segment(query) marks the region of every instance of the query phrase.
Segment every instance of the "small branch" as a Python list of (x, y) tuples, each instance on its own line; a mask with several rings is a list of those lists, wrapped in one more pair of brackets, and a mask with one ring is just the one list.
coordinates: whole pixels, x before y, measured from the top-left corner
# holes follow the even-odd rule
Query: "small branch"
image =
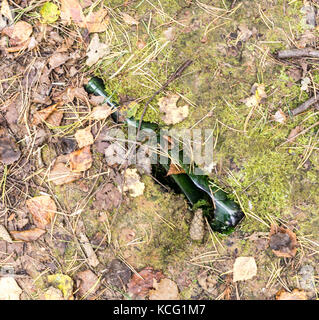
[(283, 50), (278, 52), (277, 56), (279, 59), (296, 58), (304, 57), (319, 58), (319, 50), (315, 50), (310, 48), (307, 48), (303, 49), (297, 49)]
[(319, 91), (318, 93), (309, 99), (293, 110), (292, 111), (292, 115), (294, 116), (305, 111), (315, 103), (318, 101), (319, 101)]
[(153, 94), (145, 104), (143, 111), (143, 112), (139, 121), (139, 124), (136, 137), (138, 138), (141, 129), (141, 125), (145, 114), (149, 104), (155, 97), (157, 95), (168, 87), (169, 84), (180, 77), (181, 77), (182, 73), (194, 62), (191, 60), (187, 60), (172, 74), (171, 74), (167, 81), (166, 81), (164, 85)]

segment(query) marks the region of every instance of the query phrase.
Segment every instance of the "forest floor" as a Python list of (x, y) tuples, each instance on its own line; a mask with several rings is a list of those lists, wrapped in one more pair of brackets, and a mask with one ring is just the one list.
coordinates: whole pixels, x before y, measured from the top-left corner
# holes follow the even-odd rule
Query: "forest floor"
[[(293, 116), (291, 111), (318, 93), (319, 79), (318, 58), (278, 59), (278, 50), (298, 48), (316, 48), (319, 31), (319, 2), (296, 0), (215, 0), (138, 0), (80, 1), (2, 0), (0, 20), (0, 299), (153, 299), (230, 300), (317, 299), (319, 280), (318, 254), (319, 250), (319, 169), (318, 144), (319, 108), (315, 103), (303, 113)], [(123, 112), (137, 119), (141, 117), (145, 103), (180, 65), (189, 59), (193, 61), (181, 76), (150, 102), (143, 120), (156, 123), (165, 128), (213, 129), (214, 146), (211, 151), (213, 158), (208, 174), (214, 182), (242, 207), (245, 217), (230, 235), (215, 232), (199, 218), (203, 232), (198, 241), (190, 236), (190, 227), (194, 222), (194, 215), (184, 195), (157, 183), (146, 163), (127, 166), (112, 162), (108, 157), (111, 143), (105, 137), (111, 129), (124, 129), (112, 121), (109, 110), (101, 98), (87, 93), (83, 87), (92, 76), (100, 76)], [(163, 115), (159, 108), (160, 98), (178, 96), (177, 106), (188, 106), (188, 114), (176, 120)]]

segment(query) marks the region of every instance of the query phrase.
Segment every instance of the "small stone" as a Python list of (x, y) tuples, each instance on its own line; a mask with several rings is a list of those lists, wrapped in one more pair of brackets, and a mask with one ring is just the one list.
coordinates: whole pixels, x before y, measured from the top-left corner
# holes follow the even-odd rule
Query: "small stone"
[(314, 268), (310, 265), (305, 265), (303, 266), (302, 266), (298, 273), (299, 277), (300, 277), (299, 281), (300, 285), (300, 288), (307, 291), (314, 291), (316, 290), (315, 285), (314, 272)]

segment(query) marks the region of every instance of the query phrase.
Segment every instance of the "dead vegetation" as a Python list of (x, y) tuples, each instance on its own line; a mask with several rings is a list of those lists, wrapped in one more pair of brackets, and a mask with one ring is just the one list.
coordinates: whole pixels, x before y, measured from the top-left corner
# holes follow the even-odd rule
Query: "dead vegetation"
[[(182, 1), (182, 6), (172, 1), (108, 1), (67, 1), (3, 0), (1, 4), (0, 27), (0, 272), (0, 299), (287, 299), (317, 299), (318, 278), (317, 257), (319, 250), (317, 216), (318, 197), (298, 186), (314, 187), (317, 182), (318, 125), (317, 96), (318, 88), (317, 35), (318, 3), (314, 1), (262, 1), (245, 16), (247, 1), (219, 1), (212, 6), (209, 1)], [(145, 163), (139, 167), (121, 166), (107, 160), (114, 147), (106, 137), (110, 129), (122, 129), (110, 117), (112, 111), (101, 99), (84, 91), (84, 85), (92, 75), (102, 76), (123, 111), (138, 118), (166, 125), (177, 125), (195, 128), (213, 126), (216, 140), (214, 152), (219, 152), (216, 163), (212, 163), (210, 172), (218, 178), (221, 188), (227, 189), (244, 210), (247, 222), (230, 235), (219, 235), (212, 231), (201, 215), (190, 212), (184, 197), (156, 183)], [(276, 183), (281, 190), (287, 186), (276, 176), (275, 183), (268, 179), (275, 170), (259, 171), (271, 160), (254, 149), (249, 153), (250, 142), (237, 146), (246, 152), (244, 157), (235, 147), (239, 137), (254, 137), (254, 144), (270, 142), (271, 156), (283, 165), (287, 154), (293, 154), (295, 163), (291, 170), (301, 182), (299, 186), (292, 177), (289, 182), (296, 187), (296, 200), (286, 205), (284, 201), (291, 193), (282, 193), (273, 187)], [(277, 14), (284, 15), (289, 9), (306, 20), (298, 28), (278, 26)], [(174, 85), (165, 82), (182, 61), (194, 58), (194, 62)], [(226, 140), (225, 147), (233, 152), (233, 158), (219, 145)], [(291, 55), (291, 48), (300, 50), (304, 53)], [(276, 55), (276, 49), (290, 49), (283, 53)], [(248, 16), (256, 25), (246, 25)], [(237, 24), (236, 19), (244, 16), (243, 23)], [(216, 100), (210, 100), (212, 92), (216, 92)], [(264, 192), (266, 200), (255, 195)], [(284, 165), (276, 171), (282, 176)], [(122, 150), (119, 138), (117, 150)], [(311, 224), (306, 221), (311, 213)], [(262, 213), (262, 205), (268, 210)]]

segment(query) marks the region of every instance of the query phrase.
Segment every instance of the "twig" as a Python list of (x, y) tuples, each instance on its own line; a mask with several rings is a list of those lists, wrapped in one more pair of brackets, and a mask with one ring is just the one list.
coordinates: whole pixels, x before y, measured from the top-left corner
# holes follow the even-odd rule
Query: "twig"
[(142, 122), (147, 109), (150, 103), (155, 97), (157, 95), (161, 92), (172, 82), (181, 76), (182, 74), (186, 69), (188, 67), (192, 64), (193, 61), (191, 60), (187, 60), (172, 74), (171, 74), (167, 81), (163, 84), (161, 88), (156, 91), (147, 101), (144, 107), (143, 112), (139, 121), (139, 124), (136, 137), (138, 139), (139, 134), (141, 127)]
[(292, 115), (294, 116), (305, 111), (311, 106), (318, 101), (319, 101), (319, 94), (317, 94), (315, 95), (309, 99), (293, 110), (292, 111)]
[(319, 58), (319, 50), (315, 50), (310, 48), (306, 48), (302, 49), (295, 49), (283, 50), (278, 52), (277, 57), (280, 59), (295, 58), (304, 57)]

